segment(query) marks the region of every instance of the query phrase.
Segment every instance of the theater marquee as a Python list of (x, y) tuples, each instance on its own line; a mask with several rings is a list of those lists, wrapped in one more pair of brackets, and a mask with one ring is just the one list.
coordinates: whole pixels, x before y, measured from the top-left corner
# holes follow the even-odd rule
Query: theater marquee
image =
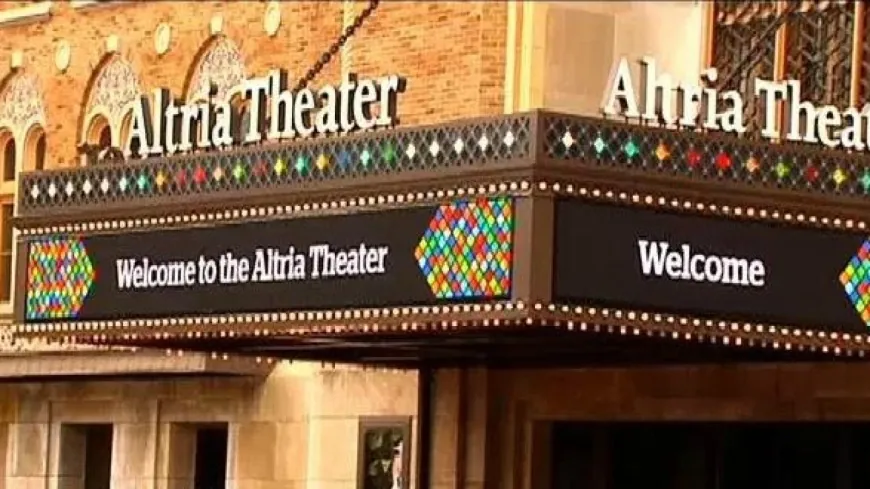
[(557, 205), (554, 296), (561, 302), (632, 308), (640, 310), (683, 313), (697, 316), (798, 326), (822, 330), (865, 333), (870, 325), (870, 243), (866, 234), (783, 226), (759, 222), (739, 221), (573, 201), (559, 201)]
[(49, 237), (29, 241), (26, 307), (26, 321), (87, 320), (170, 317), (229, 313), (389, 306), (504, 298), (510, 295), (513, 229), (513, 201), (506, 198), (376, 212), (245, 223), (198, 229), (167, 230), (109, 235)]

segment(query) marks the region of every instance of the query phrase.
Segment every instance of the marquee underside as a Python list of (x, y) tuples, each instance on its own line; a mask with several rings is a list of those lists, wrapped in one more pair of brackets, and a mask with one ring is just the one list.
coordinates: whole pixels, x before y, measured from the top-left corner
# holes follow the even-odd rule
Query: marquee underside
[(155, 339), (136, 341), (139, 346), (210, 352), (225, 352), (236, 355), (266, 358), (366, 364), (402, 368), (414, 368), (424, 364), (441, 366), (486, 365), (492, 367), (608, 366), (719, 363), (745, 362), (830, 361), (857, 359), (857, 356), (838, 359), (820, 349), (803, 351), (774, 349), (757, 344), (740, 346), (716, 344), (700, 339), (686, 341), (655, 335), (624, 335), (605, 332), (560, 330), (533, 326), (520, 329), (497, 331), (474, 331), (445, 334), (437, 332), (418, 334), (359, 334), (339, 337), (319, 336), (271, 336), (268, 341), (252, 338), (218, 338), (164, 341)]

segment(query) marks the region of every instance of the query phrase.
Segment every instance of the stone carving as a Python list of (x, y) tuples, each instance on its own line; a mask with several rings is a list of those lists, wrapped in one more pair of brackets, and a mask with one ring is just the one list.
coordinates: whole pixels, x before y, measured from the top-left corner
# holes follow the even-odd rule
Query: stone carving
[(101, 113), (106, 114), (113, 125), (119, 123), (128, 105), (140, 96), (141, 91), (138, 77), (131, 65), (120, 57), (115, 57), (103, 67), (93, 85), (88, 106), (88, 114)]
[(23, 73), (12, 78), (0, 96), (0, 126), (5, 126), (15, 132), (27, 130), (32, 123), (44, 123), (45, 111), (39, 81), (35, 74)]
[(216, 97), (220, 100), (225, 100), (231, 90), (241, 84), (246, 78), (246, 70), (241, 53), (235, 44), (225, 36), (220, 36), (213, 40), (208, 50), (202, 57), (192, 76), (188, 91), (188, 100), (206, 99), (212, 84), (217, 87)]

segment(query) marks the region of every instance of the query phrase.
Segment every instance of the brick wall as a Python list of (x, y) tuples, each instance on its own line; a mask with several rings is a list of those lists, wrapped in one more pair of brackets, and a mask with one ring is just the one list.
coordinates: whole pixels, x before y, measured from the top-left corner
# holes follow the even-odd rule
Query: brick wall
[[(249, 75), (260, 75), (273, 68), (286, 68), (296, 81), (342, 31), (343, 1), (281, 2), (282, 24), (276, 37), (269, 37), (263, 30), (266, 2), (150, 2), (110, 4), (75, 10), (68, 2), (55, 2), (50, 19), (0, 26), (0, 76), (7, 74), (12, 51), (23, 51), (24, 69), (38, 74), (44, 91), (48, 140), (46, 167), (74, 164), (76, 142), (80, 141), (88, 86), (105, 52), (106, 38), (114, 34), (119, 40), (120, 52), (134, 66), (144, 90), (164, 86), (180, 97), (198, 52), (210, 37), (209, 22), (213, 15), (223, 16), (223, 32), (237, 44), (244, 55)], [(506, 26), (506, 4), (501, 2), (383, 2), (345, 51), (347, 68), (363, 76), (378, 76), (391, 73), (403, 74), (408, 80), (407, 90), (399, 101), (399, 116), (403, 125), (413, 125), (502, 112)], [(155, 52), (154, 33), (161, 21), (172, 27), (170, 51), (160, 57)], [(71, 63), (65, 74), (55, 68), (55, 54), (59, 41), (66, 40), (71, 46)], [(342, 59), (333, 59), (313, 85), (340, 80)], [(358, 11), (365, 7), (364, 2), (352, 6)]]

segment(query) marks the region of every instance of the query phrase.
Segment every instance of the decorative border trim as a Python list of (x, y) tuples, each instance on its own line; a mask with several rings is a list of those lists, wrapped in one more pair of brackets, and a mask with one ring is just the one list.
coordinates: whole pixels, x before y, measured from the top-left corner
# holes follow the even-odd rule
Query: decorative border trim
[(23, 237), (67, 233), (94, 233), (98, 234), (142, 230), (155, 227), (166, 228), (179, 228), (197, 225), (224, 224), (262, 220), (283, 216), (303, 217), (320, 216), (356, 210), (379, 210), (411, 205), (423, 205), (445, 200), (482, 197), (521, 196), (531, 191), (532, 185), (528, 180), (500, 182), (474, 186), (446, 188), (433, 190), (403, 193), (392, 193), (344, 198), (334, 200), (286, 205), (259, 206), (238, 208), (229, 207), (223, 211), (207, 212), (197, 212), (158, 217), (74, 222), (63, 225), (19, 229), (19, 235)]
[(41, 0), (33, 3), (27, 6), (12, 9), (4, 11), (0, 11), (0, 27), (4, 27), (22, 23), (42, 20), (50, 15), (53, 8), (53, 0)]
[[(13, 325), (13, 334), (40, 337), (61, 338), (65, 341), (74, 342), (75, 336), (85, 336), (97, 343), (105, 341), (109, 336), (129, 340), (151, 337), (158, 339), (181, 338), (238, 338), (285, 335), (300, 336), (315, 334), (343, 334), (374, 333), (394, 330), (392, 326), (396, 319), (411, 318), (415, 320), (399, 325), (399, 331), (422, 331), (432, 329), (432, 325), (439, 324), (434, 329), (450, 329), (455, 326), (453, 321), (444, 320), (443, 315), (459, 314), (480, 319), (497, 327), (502, 322), (497, 316), (503, 315), (514, 316), (526, 310), (525, 303), (508, 301), (470, 304), (329, 310), (292, 311), (284, 312), (234, 314), (177, 318), (145, 319), (131, 319), (104, 321), (77, 321), (50, 323), (30, 323)], [(141, 331), (148, 328), (147, 334)]]
[(537, 318), (543, 326), (563, 327), (569, 330), (589, 331), (638, 336), (642, 334), (695, 342), (707, 340), (711, 343), (738, 347), (742, 346), (827, 353), (837, 356), (857, 356), (863, 358), (870, 349), (870, 335), (816, 331), (771, 324), (705, 319), (689, 316), (611, 308), (601, 308), (549, 303), (537, 303), (533, 305)]
[(590, 185), (541, 180), (532, 184), (535, 192), (563, 196), (600, 201), (604, 201), (641, 207), (656, 208), (671, 212), (690, 213), (716, 216), (722, 218), (727, 218), (784, 223), (806, 227), (820, 227), (841, 230), (860, 231), (869, 229), (866, 221), (790, 210), (749, 205), (721, 205), (708, 200), (702, 200), (672, 197), (657, 193), (616, 190), (605, 186), (590, 184)]
[(867, 221), (830, 215), (821, 215), (798, 210), (750, 205), (737, 205), (719, 204), (713, 201), (675, 197), (656, 192), (645, 192), (619, 190), (606, 185), (575, 183), (558, 180), (523, 179), (468, 186), (449, 187), (414, 192), (371, 195), (280, 205), (241, 207), (228, 207), (224, 210), (132, 219), (115, 219), (73, 222), (69, 224), (19, 229), (19, 235), (23, 237), (68, 233), (112, 233), (141, 230), (151, 228), (180, 228), (199, 225), (226, 224), (286, 216), (300, 217), (319, 216), (357, 210), (379, 210), (412, 205), (425, 205), (445, 199), (480, 197), (543, 195), (564, 196), (643, 207), (656, 208), (672, 212), (685, 212), (729, 218), (782, 223), (807, 227), (818, 227), (841, 230), (856, 231), (870, 230)]
[(14, 327), (14, 335), (51, 339), (73, 344), (80, 341), (98, 344), (218, 338), (222, 339), (288, 336), (301, 337), (323, 335), (338, 337), (349, 335), (395, 333), (419, 333), (520, 328), (527, 329), (555, 327), (573, 331), (667, 338), (692, 342), (706, 342), (735, 347), (757, 347), (777, 350), (818, 352), (838, 357), (865, 357), (870, 350), (870, 335), (815, 331), (782, 325), (700, 318), (683, 315), (614, 308), (603, 308), (551, 303), (526, 303), (522, 301), (505, 301), (496, 303), (362, 309), (331, 311), (306, 311), (179, 318), (56, 323), (50, 324), (19, 324)]

